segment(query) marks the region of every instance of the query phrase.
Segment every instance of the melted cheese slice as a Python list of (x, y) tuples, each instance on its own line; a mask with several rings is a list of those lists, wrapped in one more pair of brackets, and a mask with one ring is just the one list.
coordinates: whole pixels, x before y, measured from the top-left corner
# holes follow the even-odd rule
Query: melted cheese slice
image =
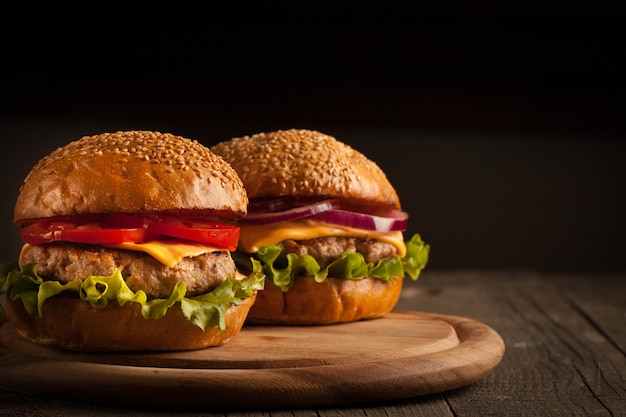
[(380, 232), (353, 228), (341, 226), (310, 220), (302, 221), (289, 221), (264, 225), (240, 225), (240, 235), (239, 246), (245, 251), (249, 253), (253, 253), (257, 252), (260, 246), (268, 244), (275, 244), (287, 239), (300, 240), (334, 236), (354, 237), (366, 239), (372, 239), (382, 241), (394, 245), (398, 250), (399, 255), (403, 258), (406, 254), (406, 248), (403, 238), (402, 232)]
[[(221, 248), (217, 248), (200, 244), (176, 243), (159, 242), (133, 243), (129, 242), (113, 245), (106, 245), (107, 247), (115, 249), (121, 249), (144, 252), (150, 255), (166, 266), (173, 267), (185, 257), (193, 257), (212, 252), (222, 252), (227, 250)], [(23, 254), (30, 245), (25, 243), (22, 248), (19, 257), (19, 263), (22, 264)]]
[(226, 250), (222, 248), (217, 248), (200, 244), (159, 242), (138, 243), (127, 242), (115, 245), (107, 245), (108, 247), (127, 250), (140, 251), (147, 253), (166, 266), (173, 267), (185, 257), (193, 257), (212, 252), (222, 252)]

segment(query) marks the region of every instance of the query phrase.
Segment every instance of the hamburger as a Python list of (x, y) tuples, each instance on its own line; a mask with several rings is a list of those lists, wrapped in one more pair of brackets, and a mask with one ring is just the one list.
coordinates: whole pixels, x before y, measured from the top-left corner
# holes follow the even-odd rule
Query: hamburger
[(6, 314), (21, 336), (41, 345), (80, 351), (139, 351), (188, 350), (220, 345), (239, 333), (264, 279), (259, 267), (252, 267), (248, 275), (239, 274), (231, 254), (238, 247), (239, 229), (235, 222), (246, 215), (248, 199), (242, 183), (236, 173), (224, 160), (196, 141), (166, 133), (147, 131), (121, 131), (84, 137), (52, 152), (34, 166), (21, 186), (14, 209), (14, 220), (25, 243), (16, 263), (3, 265), (0, 271), (0, 291), (6, 292)]
[(240, 238), (238, 250), (233, 255), (240, 269), (251, 270), (251, 258), (261, 263), (266, 279), (265, 290), (260, 291), (247, 319), (250, 324), (321, 325), (382, 317), (393, 309), (399, 298), (405, 274), (416, 280), (428, 261), (429, 248), (416, 233), (407, 243), (402, 236), (408, 225), (408, 214), (402, 210), (397, 192), (379, 166), (361, 153), (333, 137), (316, 131), (290, 129), (235, 138), (211, 146), (211, 151), (221, 156), (236, 170), (246, 189), (249, 198), (248, 215), (240, 221)]

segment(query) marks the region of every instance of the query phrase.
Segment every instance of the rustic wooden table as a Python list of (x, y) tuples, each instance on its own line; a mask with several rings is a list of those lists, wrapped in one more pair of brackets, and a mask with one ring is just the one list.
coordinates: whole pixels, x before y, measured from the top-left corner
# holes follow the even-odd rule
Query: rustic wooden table
[(111, 407), (70, 402), (24, 395), (0, 390), (0, 416), (176, 416), (369, 416), (589, 416), (626, 416), (626, 273), (610, 274), (548, 274), (520, 271), (437, 271), (427, 270), (416, 283), (407, 282), (397, 309), (419, 311), (468, 317), (489, 325), (503, 338), (507, 349), (499, 365), (487, 375), (471, 385), (450, 391), (392, 401), (337, 407), (310, 408), (290, 410), (230, 410), (180, 411)]

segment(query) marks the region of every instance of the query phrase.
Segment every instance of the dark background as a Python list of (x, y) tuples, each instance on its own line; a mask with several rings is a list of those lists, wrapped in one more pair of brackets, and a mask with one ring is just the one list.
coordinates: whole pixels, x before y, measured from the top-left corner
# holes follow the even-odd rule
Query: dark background
[(196, 139), (207, 145), (236, 136), (287, 128), (315, 129), (339, 138), (379, 163), (397, 189), (410, 218), (409, 233), (418, 232), (431, 246), (431, 268), (518, 268), (544, 270), (622, 270), (626, 252), (625, 196), (626, 163), (623, 21), (625, 16), (620, 2), (463, 2), (459, 1), (392, 2), (275, 2), (198, 7), (134, 3), (134, 8), (115, 9), (110, 3), (92, 5), (90, 11), (53, 9), (19, 10), (5, 17), (2, 32), (2, 99), (0, 116), (2, 193), (0, 261), (15, 260), (21, 243), (12, 221), (12, 210), (21, 181), (39, 159), (57, 147), (82, 136), (117, 130), (142, 129), (169, 132)]

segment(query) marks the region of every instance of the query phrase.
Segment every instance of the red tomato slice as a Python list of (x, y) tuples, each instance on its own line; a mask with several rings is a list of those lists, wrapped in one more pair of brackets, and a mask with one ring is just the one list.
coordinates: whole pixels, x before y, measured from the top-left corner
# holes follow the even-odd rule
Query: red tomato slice
[(150, 219), (137, 216), (118, 214), (109, 214), (82, 218), (60, 218), (38, 222), (21, 229), (20, 234), (26, 243), (37, 245), (58, 241), (67, 241), (77, 243), (113, 245), (125, 242), (139, 243), (166, 237), (203, 243), (233, 251), (237, 248), (239, 237), (239, 227), (215, 221), (198, 220), (189, 218), (183, 219), (168, 216)]
[(142, 227), (122, 228), (103, 228), (97, 223), (91, 223), (79, 224), (69, 221), (44, 221), (22, 228), (20, 233), (24, 241), (29, 244), (38, 245), (58, 241), (66, 241), (78, 243), (97, 244), (116, 244), (124, 242), (141, 242), (145, 240), (146, 234), (146, 228)]
[(170, 217), (164, 217), (150, 224), (148, 229), (154, 233), (186, 240), (201, 242), (223, 248), (232, 251), (236, 250), (239, 238), (239, 227), (220, 222), (187, 218), (188, 219), (182, 219)]

